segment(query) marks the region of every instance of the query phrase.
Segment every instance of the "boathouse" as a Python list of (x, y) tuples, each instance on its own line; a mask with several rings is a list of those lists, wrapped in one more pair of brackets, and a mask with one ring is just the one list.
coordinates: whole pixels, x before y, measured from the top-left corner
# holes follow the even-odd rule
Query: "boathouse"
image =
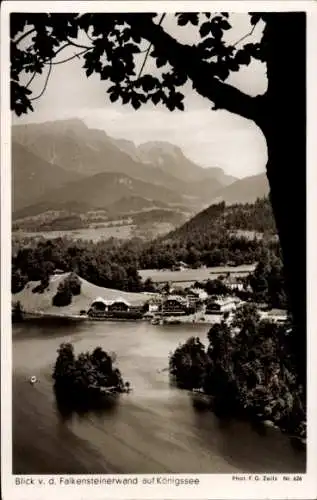
[(129, 302), (124, 299), (119, 298), (112, 300), (108, 300), (98, 297), (91, 304), (88, 313), (89, 317), (96, 319), (106, 319), (110, 318), (125, 319), (137, 319), (143, 315), (142, 305), (133, 305)]

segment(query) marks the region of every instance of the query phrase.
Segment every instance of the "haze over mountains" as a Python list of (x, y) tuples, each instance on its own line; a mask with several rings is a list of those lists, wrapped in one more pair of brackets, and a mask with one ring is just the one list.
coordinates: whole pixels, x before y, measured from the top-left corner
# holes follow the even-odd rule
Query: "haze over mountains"
[(253, 203), (258, 198), (262, 198), (268, 195), (269, 191), (269, 185), (267, 177), (265, 173), (256, 175), (237, 180), (231, 184), (223, 188), (214, 199), (213, 202), (219, 202), (224, 201), (228, 205), (240, 203)]
[(12, 145), (12, 166), (13, 188), (13, 210), (18, 209), (30, 205), (33, 201), (45, 196), (48, 190), (53, 189), (58, 189), (64, 186), (69, 182), (76, 181), (82, 178), (80, 174), (66, 170), (57, 165), (52, 168), (52, 165), (18, 143), (14, 141)]
[(222, 169), (216, 167), (204, 168), (187, 159), (181, 149), (167, 142), (149, 142), (137, 146), (128, 140), (111, 138), (102, 130), (90, 129), (79, 119), (74, 119), (43, 123), (12, 126), (13, 207), (14, 217), (32, 215), (49, 210), (74, 207), (73, 211), (102, 208), (111, 212), (120, 211), (121, 202), (126, 213), (157, 208), (172, 208), (192, 214), (211, 204), (215, 200), (223, 200), (229, 203), (252, 201), (267, 194), (268, 190), (265, 174), (239, 180), (224, 173)]

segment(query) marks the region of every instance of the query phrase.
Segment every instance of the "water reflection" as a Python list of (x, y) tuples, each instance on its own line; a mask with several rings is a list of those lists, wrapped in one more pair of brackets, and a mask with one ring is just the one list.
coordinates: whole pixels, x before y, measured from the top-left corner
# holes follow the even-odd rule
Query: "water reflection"
[[(168, 363), (168, 353), (194, 333), (203, 340), (206, 336), (206, 327), (182, 325), (167, 329), (146, 324), (87, 323), (70, 327), (31, 325), (15, 325), (13, 335), (13, 473), (33, 474), (136, 473), (176, 473), (301, 472), (305, 470), (305, 453), (293, 450), (288, 438), (273, 429), (255, 430), (249, 423), (241, 421), (217, 418), (213, 413), (202, 408), (195, 408), (191, 394), (170, 386), (168, 373), (165, 369)], [(105, 408), (71, 408), (67, 401), (57, 401), (54, 394), (51, 375), (58, 347), (63, 342), (73, 342), (76, 353), (88, 351), (99, 345), (109, 352), (116, 351), (118, 366), (124, 378), (130, 381), (134, 389), (133, 393), (121, 395), (116, 403)], [(27, 382), (34, 373), (40, 381), (33, 386)]]
[(65, 422), (67, 421), (71, 421), (74, 415), (81, 419), (86, 419), (89, 415), (93, 415), (99, 418), (103, 418), (105, 414), (109, 414), (114, 415), (117, 410), (119, 401), (119, 396), (117, 395), (101, 399), (95, 399), (92, 403), (92, 401), (83, 400), (82, 398), (73, 398), (69, 397), (69, 394), (65, 395), (58, 391), (54, 390), (55, 400), (54, 406), (61, 420)]

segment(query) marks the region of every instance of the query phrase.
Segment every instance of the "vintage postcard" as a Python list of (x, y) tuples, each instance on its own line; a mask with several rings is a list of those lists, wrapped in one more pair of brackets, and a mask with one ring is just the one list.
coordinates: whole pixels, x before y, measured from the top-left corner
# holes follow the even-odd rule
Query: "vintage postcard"
[(317, 275), (316, 215), (317, 3), (307, 1), (232, 2), (8, 1), (1, 4), (1, 479), (4, 500), (81, 499), (312, 499), (317, 497), (316, 313), (315, 294)]

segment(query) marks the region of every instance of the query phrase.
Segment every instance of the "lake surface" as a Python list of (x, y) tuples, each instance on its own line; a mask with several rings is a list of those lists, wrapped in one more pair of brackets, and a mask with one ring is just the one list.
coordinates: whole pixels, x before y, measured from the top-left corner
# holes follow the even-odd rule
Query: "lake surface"
[[(168, 364), (168, 354), (191, 335), (199, 336), (205, 342), (208, 328), (203, 325), (190, 325), (156, 326), (143, 322), (128, 323), (84, 322), (70, 325), (25, 323), (13, 326), (13, 474), (165, 473), (215, 473), (258, 472), (293, 473), (305, 471), (305, 453), (297, 451), (292, 447), (287, 437), (272, 428), (258, 432), (245, 422), (220, 420), (210, 412), (197, 412), (192, 406), (190, 394), (169, 386), (168, 372), (164, 371)], [(122, 396), (118, 405), (115, 409), (97, 413), (93, 412), (83, 415), (74, 415), (69, 419), (62, 418), (56, 409), (52, 388), (51, 374), (57, 350), (61, 342), (73, 342), (76, 353), (102, 346), (107, 351), (117, 352), (117, 364), (126, 380), (130, 381), (133, 388), (132, 393)], [(27, 381), (32, 374), (39, 378), (39, 382), (33, 386)]]

